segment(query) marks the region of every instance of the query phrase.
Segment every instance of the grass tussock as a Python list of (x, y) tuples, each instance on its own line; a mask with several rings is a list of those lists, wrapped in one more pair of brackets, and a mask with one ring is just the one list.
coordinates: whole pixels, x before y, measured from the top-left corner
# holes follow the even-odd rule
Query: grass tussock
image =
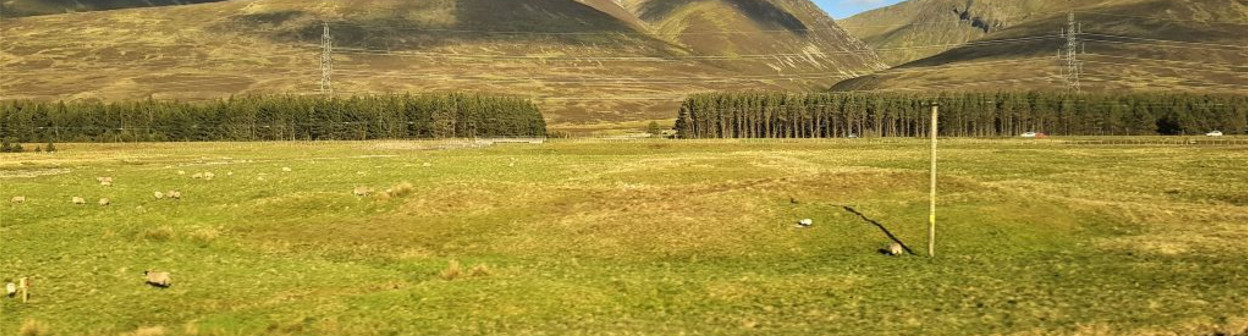
[(490, 276), (494, 273), (489, 266), (483, 263), (476, 264), (465, 271), (457, 260), (451, 260), (448, 264), (448, 266), (440, 275), (442, 279), (449, 281), (458, 279), (482, 277)]
[(22, 324), (17, 335), (24, 336), (43, 336), (52, 335), (52, 331), (45, 323), (32, 319), (27, 319)]
[(448, 281), (455, 280), (463, 276), (463, 271), (460, 264), (457, 260), (451, 260), (448, 265), (448, 266), (441, 274), (441, 278)]
[(488, 265), (484, 264), (477, 264), (472, 267), (469, 272), (469, 275), (473, 277), (483, 277), (488, 276), (492, 274), (492, 272)]
[(163, 336), (167, 334), (163, 326), (153, 326), (151, 327), (141, 327), (132, 332), (124, 334), (122, 335), (129, 336)]
[(220, 231), (213, 228), (202, 228), (192, 231), (188, 236), (191, 242), (202, 247), (206, 247), (216, 240), (220, 235)]
[(144, 231), (140, 235), (141, 239), (154, 242), (165, 242), (174, 239), (176, 235), (174, 229), (169, 226), (159, 226), (161, 227), (150, 228)]
[(409, 196), (414, 193), (414, 185), (409, 182), (405, 181), (395, 185), (390, 188), (389, 192), (390, 196), (397, 198), (401, 198)]

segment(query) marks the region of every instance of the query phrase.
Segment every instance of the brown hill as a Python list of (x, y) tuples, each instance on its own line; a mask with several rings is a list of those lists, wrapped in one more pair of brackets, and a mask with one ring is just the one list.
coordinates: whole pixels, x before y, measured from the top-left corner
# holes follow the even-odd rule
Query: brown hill
[(843, 22), (849, 30), (875, 48), (884, 61), (896, 66), (889, 70), (840, 83), (834, 87), (839, 90), (929, 90), (948, 89), (971, 90), (1028, 89), (1055, 89), (1064, 87), (1056, 54), (1066, 41), (1059, 34), (1067, 25), (1068, 13), (1073, 12), (1082, 29), (1079, 39), (1083, 46), (1083, 89), (1100, 91), (1145, 90), (1233, 91), (1248, 88), (1248, 69), (1242, 66), (1248, 59), (1248, 33), (1248, 3), (1236, 0), (1175, 1), (1171, 0), (982, 0), (976, 1), (912, 0), (897, 5), (861, 14)]
[(192, 99), (222, 97), (239, 93), (318, 93), (320, 84), (320, 41), (324, 24), (329, 26), (335, 42), (333, 86), (338, 94), (462, 91), (516, 94), (536, 98), (549, 114), (552, 124), (610, 123), (670, 118), (679, 98), (687, 93), (731, 89), (821, 90), (843, 79), (885, 68), (874, 55), (807, 0), (417, 0), (256, 0), (6, 19), (0, 22), (0, 70), (6, 78), (0, 85), (0, 96), (7, 98), (118, 100), (147, 98)]

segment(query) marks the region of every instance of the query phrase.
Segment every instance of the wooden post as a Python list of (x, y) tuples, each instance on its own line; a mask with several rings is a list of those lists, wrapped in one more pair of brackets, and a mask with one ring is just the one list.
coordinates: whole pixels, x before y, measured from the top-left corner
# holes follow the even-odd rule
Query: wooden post
[(935, 253), (936, 223), (936, 203), (937, 181), (937, 147), (938, 131), (939, 109), (939, 103), (933, 101), (932, 105), (931, 146), (931, 159), (930, 204), (928, 249), (929, 257), (934, 257)]
[(19, 288), (21, 299), (23, 303), (28, 303), (30, 295), (29, 290), (31, 285), (28, 277), (23, 277), (19, 279), (18, 289)]

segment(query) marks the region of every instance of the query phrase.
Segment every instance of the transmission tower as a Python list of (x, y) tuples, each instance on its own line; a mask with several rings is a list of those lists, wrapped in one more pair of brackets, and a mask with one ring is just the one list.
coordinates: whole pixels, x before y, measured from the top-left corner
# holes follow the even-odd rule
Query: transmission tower
[(1066, 44), (1059, 52), (1059, 60), (1061, 64), (1061, 73), (1068, 89), (1078, 93), (1081, 89), (1080, 79), (1082, 71), (1082, 62), (1077, 58), (1083, 48), (1083, 44), (1079, 39), (1079, 35), (1082, 34), (1081, 23), (1076, 21), (1074, 12), (1068, 13), (1068, 22), (1061, 35), (1066, 40)]
[(322, 76), (320, 89), (322, 94), (331, 95), (333, 94), (332, 78), (333, 66), (333, 61), (332, 57), (333, 51), (333, 40), (330, 32), (330, 28), (327, 23), (323, 23), (322, 50), (321, 64)]

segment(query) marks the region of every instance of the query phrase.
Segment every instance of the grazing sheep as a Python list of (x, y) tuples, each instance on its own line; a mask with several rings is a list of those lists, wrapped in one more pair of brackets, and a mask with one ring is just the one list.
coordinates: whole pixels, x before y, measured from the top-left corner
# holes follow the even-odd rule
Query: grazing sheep
[(232, 176), (235, 174), (231, 171), (229, 172), (227, 172), (226, 176)]
[(283, 167), (282, 170), (284, 172), (289, 172), (294, 171), (291, 168), (287, 167)]
[(178, 191), (168, 191), (167, 196), (171, 199), (175, 200), (179, 200), (182, 198), (182, 194)]
[(184, 171), (180, 170), (176, 173), (179, 175), (184, 175), (187, 173)]
[(11, 203), (18, 204), (22, 204), (26, 202), (26, 197), (24, 196), (15, 196), (11, 199)]
[(111, 202), (108, 198), (103, 198), (98, 201), (99, 205), (104, 206), (108, 206), (112, 203)]
[(369, 195), (373, 192), (372, 188), (366, 187), (357, 187), (353, 190), (353, 194), (358, 197), (364, 197)]
[(901, 244), (894, 242), (889, 246), (888, 251), (888, 255), (896, 256), (900, 256), (905, 254), (905, 252)]
[(84, 205), (87, 203), (85, 199), (80, 197), (73, 197), (72, 200), (73, 204), (80, 205)]
[(153, 193), (153, 195), (156, 200), (160, 200), (164, 198), (165, 196), (165, 194), (159, 191), (157, 191)]
[(807, 228), (812, 226), (813, 224), (813, 220), (811, 219), (802, 219), (797, 223), (797, 227), (802, 228)]
[(191, 176), (194, 179), (200, 179), (204, 177), (204, 174), (202, 173), (196, 173)]
[(6, 279), (5, 282), (7, 283), (5, 287), (6, 291), (6, 295), (11, 298), (15, 297), (17, 293), (17, 285), (11, 282), (8, 282), (11, 280)]
[(206, 172), (202, 175), (204, 179), (209, 181), (215, 178), (215, 174), (211, 172)]
[(145, 283), (151, 286), (161, 288), (166, 288), (171, 287), (172, 283), (170, 275), (168, 272), (154, 272), (149, 270), (144, 272), (146, 279)]

